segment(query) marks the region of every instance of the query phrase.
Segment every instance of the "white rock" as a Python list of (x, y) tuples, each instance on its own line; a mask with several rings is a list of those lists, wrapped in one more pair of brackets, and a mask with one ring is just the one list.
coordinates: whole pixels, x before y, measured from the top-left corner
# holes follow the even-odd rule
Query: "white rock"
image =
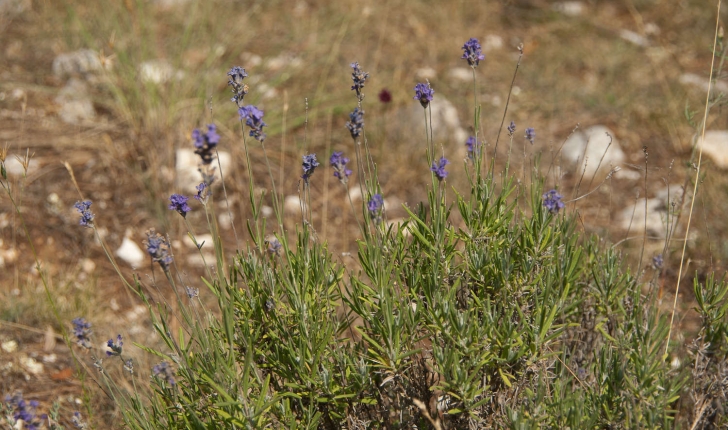
[[(431, 118), (431, 126), (436, 147), (447, 141), (453, 141), (463, 145), (469, 134), (461, 126), (457, 110), (455, 106), (444, 97), (435, 93), (435, 97), (430, 104), (431, 110), (431, 117), (429, 107), (427, 111), (428, 125), (428, 133), (429, 131), (429, 122)], [(410, 140), (414, 138), (416, 142), (420, 143), (425, 141), (425, 114), (420, 103), (415, 100), (409, 107), (405, 108), (405, 115), (399, 115), (401, 119), (394, 125), (398, 128), (396, 132), (405, 136)]]
[(552, 9), (565, 15), (572, 17), (574, 17), (582, 15), (585, 9), (584, 4), (580, 1), (562, 1), (553, 4)]
[(262, 63), (262, 57), (256, 54), (248, 52), (243, 52), (240, 56), (241, 61), (243, 62), (242, 66), (247, 69), (248, 68), (252, 68), (258, 66)]
[(16, 88), (12, 90), (11, 94), (11, 98), (16, 101), (21, 100), (25, 98), (27, 94), (25, 90), (21, 88)]
[[(195, 238), (198, 244), (203, 244), (204, 243), (203, 247), (207, 249), (214, 249), (213, 243), (213, 239), (212, 235), (208, 234), (202, 234), (200, 235), (196, 235)], [(197, 249), (197, 247), (189, 236), (185, 236), (183, 242), (188, 248)], [(207, 248), (211, 246), (213, 248)]]
[(43, 364), (30, 357), (24, 356), (19, 359), (21, 365), (31, 374), (37, 375), (43, 372), (44, 368)]
[(448, 72), (448, 76), (451, 80), (459, 82), (472, 82), (473, 78), (472, 69), (468, 67), (457, 67), (449, 70)]
[(145, 254), (139, 247), (136, 243), (127, 237), (124, 237), (121, 246), (116, 250), (115, 255), (133, 267), (137, 267), (143, 262), (145, 258)]
[(285, 197), (284, 202), (284, 212), (291, 214), (300, 214), (302, 206), (303, 206), (305, 210), (305, 202), (303, 205), (298, 195), (290, 195)]
[[(572, 172), (575, 176), (581, 176), (584, 171), (584, 178), (590, 178), (597, 174), (597, 166), (599, 173), (605, 174), (613, 167), (619, 166), (626, 157), (612, 131), (606, 127), (601, 125), (597, 125), (588, 128), (582, 132), (578, 130), (569, 137), (562, 148), (562, 154), (563, 158), (574, 166)], [(586, 163), (586, 170), (583, 169)]]
[(638, 180), (643, 177), (642, 173), (636, 170), (629, 169), (621, 169), (614, 174), (614, 177), (618, 179), (630, 181), (634, 181)]
[(271, 87), (263, 82), (256, 87), (256, 91), (262, 93), (261, 98), (265, 100), (273, 99), (273, 98), (277, 97), (278, 93), (278, 92), (275, 87)]
[(647, 215), (645, 223), (645, 198), (640, 198), (634, 204), (630, 205), (622, 210), (617, 217), (617, 222), (621, 229), (630, 231), (632, 235), (641, 234), (647, 225), (647, 234), (660, 237), (664, 237), (667, 230), (667, 214), (665, 205), (663, 200), (658, 198), (652, 198), (647, 200)]
[(18, 343), (14, 340), (10, 340), (3, 342), (0, 346), (1, 349), (7, 353), (12, 353), (16, 351), (18, 347)]
[[(17, 156), (9, 154), (5, 162), (5, 166), (7, 174), (14, 177), (21, 178), (26, 175), (26, 171), (22, 161), (21, 163)], [(31, 158), (28, 163), (27, 170), (27, 175), (29, 176), (36, 172), (39, 168), (39, 164), (37, 160)], [(24, 158), (25, 154), (21, 154), (21, 158)]]
[(174, 69), (170, 63), (165, 60), (150, 60), (142, 63), (139, 67), (139, 73), (143, 82), (157, 84), (163, 84), (173, 79), (182, 79), (184, 76), (184, 72)]
[(415, 75), (420, 79), (434, 79), (436, 76), (436, 72), (433, 68), (429, 67), (425, 67), (416, 70)]
[(62, 121), (71, 124), (75, 124), (95, 119), (96, 113), (92, 101), (88, 94), (87, 85), (79, 79), (71, 78), (55, 99), (55, 102), (59, 105), (59, 109), (58, 113)]
[(502, 49), (504, 43), (502, 37), (498, 35), (492, 34), (488, 34), (484, 39), (481, 45), (484, 52), (488, 52), (496, 50)]
[[(684, 85), (694, 87), (704, 92), (707, 92), (709, 88), (709, 78), (700, 76), (696, 74), (690, 73), (684, 73), (679, 78), (679, 82)], [(716, 81), (713, 86), (713, 90), (719, 92), (728, 93), (728, 84), (724, 81)]]
[(711, 130), (705, 132), (705, 139), (698, 137), (697, 144), (698, 151), (702, 143), (703, 154), (708, 156), (719, 168), (728, 168), (728, 130)]
[[(222, 230), (227, 230), (231, 229), (235, 214), (226, 210), (225, 209), (224, 213), (220, 213), (218, 216), (218, 224)], [(233, 220), (232, 221), (230, 215), (232, 215)]]
[(635, 32), (624, 29), (619, 30), (619, 36), (623, 39), (636, 45), (642, 47), (646, 47), (650, 44), (649, 40), (645, 37)]
[[(202, 181), (202, 176), (199, 170), (200, 162), (200, 158), (192, 149), (183, 148), (176, 150), (176, 162), (175, 169), (177, 177), (177, 187), (181, 189), (188, 194), (197, 194), (196, 188)], [(229, 152), (219, 151), (219, 161), (225, 177), (230, 177), (231, 159)], [(220, 175), (218, 171), (218, 161), (214, 159), (211, 165), (215, 168), (215, 175), (216, 179), (213, 186), (220, 181)]]
[(401, 208), (401, 202), (399, 198), (395, 197), (387, 197), (389, 198), (385, 198), (383, 202), (385, 211), (390, 211), (395, 210), (399, 208)]
[(661, 31), (660, 27), (656, 24), (652, 22), (649, 22), (645, 24), (644, 29), (645, 34), (650, 35), (658, 35), (662, 32)]
[(90, 259), (89, 258), (85, 258), (80, 261), (80, 264), (83, 271), (84, 272), (89, 274), (93, 272), (95, 270), (96, 266), (94, 262)]
[(261, 215), (265, 218), (267, 218), (271, 216), (274, 212), (272, 207), (265, 205), (261, 207)]
[[(619, 226), (624, 230), (628, 229), (635, 234), (643, 233), (646, 224), (648, 234), (652, 236), (664, 237), (668, 229), (668, 219), (672, 225), (676, 220), (675, 213), (680, 210), (680, 205), (684, 191), (681, 184), (673, 184), (667, 187), (658, 190), (655, 194), (654, 198), (647, 199), (647, 220), (645, 225), (645, 198), (638, 199), (636, 204), (630, 205), (619, 213), (618, 220)], [(682, 201), (683, 205), (688, 201)]]
[[(408, 219), (402, 218), (394, 218), (396, 219), (388, 220), (387, 222), (387, 226), (388, 228), (392, 226), (393, 226), (395, 230), (400, 230), (407, 220)], [(409, 226), (402, 231), (402, 232), (405, 237), (407, 237), (411, 236), (411, 234)]]
[(266, 67), (271, 71), (278, 71), (285, 68), (295, 69), (300, 67), (303, 63), (301, 59), (289, 53), (282, 53), (275, 57), (268, 59), (266, 63)]
[(202, 256), (198, 253), (192, 253), (186, 257), (186, 263), (192, 266), (201, 267), (205, 267), (205, 262), (209, 265), (214, 265), (216, 260), (214, 254), (210, 253), (204, 253)]
[(361, 192), (361, 188), (358, 186), (354, 186), (350, 184), (348, 195), (352, 202), (353, 203), (357, 202), (362, 199), (361, 198), (362, 196)]
[(169, 8), (180, 6), (188, 4), (191, 0), (154, 0), (153, 3), (157, 6), (164, 9)]
[(82, 49), (73, 52), (57, 55), (53, 61), (52, 68), (54, 75), (60, 78), (65, 78), (71, 76), (86, 75), (98, 72), (104, 69), (98, 53), (89, 49)]

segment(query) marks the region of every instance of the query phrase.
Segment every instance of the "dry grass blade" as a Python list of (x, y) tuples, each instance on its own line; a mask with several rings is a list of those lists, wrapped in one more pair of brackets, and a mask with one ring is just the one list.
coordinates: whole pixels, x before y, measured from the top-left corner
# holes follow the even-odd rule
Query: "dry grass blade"
[[(677, 301), (682, 274), (687, 242), (689, 236), (690, 226), (699, 179), (703, 149), (703, 144), (705, 137), (705, 132), (710, 102), (710, 96), (712, 87), (714, 66), (715, 66), (715, 55), (713, 55), (711, 61), (711, 65), (705, 104), (704, 115), (701, 128), (701, 137), (699, 142), (698, 159), (696, 170), (693, 193), (693, 197), (691, 201), (685, 233), (678, 274), (676, 282), (676, 287), (672, 309), (669, 328), (666, 341), (665, 352), (666, 357), (668, 353), (670, 338), (672, 331)], [(717, 7), (715, 32), (713, 42), (713, 52), (714, 54), (716, 50), (720, 25), (720, 16), (721, 0), (718, 0)]]

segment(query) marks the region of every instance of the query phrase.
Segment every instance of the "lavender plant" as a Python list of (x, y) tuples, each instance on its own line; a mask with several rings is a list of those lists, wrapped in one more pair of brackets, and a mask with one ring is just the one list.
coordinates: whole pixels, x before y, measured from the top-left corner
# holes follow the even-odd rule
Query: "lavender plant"
[[(639, 275), (623, 269), (619, 253), (578, 232), (575, 220), (555, 189), (544, 192), (543, 179), (534, 174), (530, 186), (508, 174), (471, 175), (467, 192), (446, 203), (447, 158), (434, 159), (432, 132), (428, 132), (428, 165), (433, 179), (427, 202), (404, 208), (409, 217), (399, 229), (386, 226), (383, 195), (374, 169), (364, 169), (372, 154), (358, 155), (363, 133), (362, 91), (369, 76), (354, 62), (352, 78), (358, 102), (346, 125), (356, 147), (360, 186), (366, 190), (359, 213), (351, 204), (353, 216), (364, 220), (355, 270), (334, 258), (325, 241), (319, 239), (309, 217), (294, 233), (281, 230), (262, 239), (266, 224), (256, 216), (247, 223), (253, 243), (242, 247), (226, 262), (220, 240), (215, 240), (216, 264), (202, 279), (182, 282), (168, 238), (150, 229), (144, 244), (153, 262), (159, 264), (174, 295), (161, 294), (159, 286), (137, 276), (129, 284), (148, 308), (152, 324), (165, 348), (140, 347), (155, 358), (153, 369), (140, 369), (123, 356), (122, 335), (108, 341), (108, 361), (95, 360), (98, 369), (114, 365), (126, 367), (135, 392), (128, 392), (104, 373), (100, 374), (129, 428), (433, 428), (437, 429), (675, 427), (676, 406), (686, 380), (661, 354), (669, 328), (656, 303), (654, 291), (643, 293)], [(711, 281), (700, 287), (700, 312), (705, 324), (693, 359), (704, 371), (692, 387), (702, 403), (725, 401), (724, 391), (714, 389), (725, 373), (728, 285)], [(241, 134), (265, 142), (263, 111), (244, 103), (246, 70), (238, 67), (227, 74), (244, 128)], [(343, 151), (335, 151), (328, 160), (336, 178), (347, 188), (352, 174)], [(321, 176), (312, 176), (319, 163), (314, 152), (302, 158), (304, 192), (309, 196)], [(484, 58), (477, 39), (467, 41), (462, 56), (474, 70)], [(169, 207), (183, 216), (191, 237), (188, 197), (173, 194)], [(210, 220), (210, 184), (203, 179), (195, 197)], [(73, 321), (75, 339), (86, 348), (91, 324), (79, 318)], [(428, 84), (418, 83), (413, 97), (427, 110), (434, 92)], [(139, 372), (149, 375), (153, 392), (142, 398), (134, 385)], [(466, 143), (470, 158), (480, 159), (482, 143), (475, 134)], [(89, 202), (77, 203), (82, 225), (94, 225)], [(695, 419), (726, 423), (718, 407)], [(260, 211), (250, 184), (253, 213)], [(528, 127), (525, 138), (533, 143), (535, 132)], [(513, 122), (506, 128), (511, 138), (517, 129)], [(217, 306), (209, 310), (201, 305), (206, 301)]]

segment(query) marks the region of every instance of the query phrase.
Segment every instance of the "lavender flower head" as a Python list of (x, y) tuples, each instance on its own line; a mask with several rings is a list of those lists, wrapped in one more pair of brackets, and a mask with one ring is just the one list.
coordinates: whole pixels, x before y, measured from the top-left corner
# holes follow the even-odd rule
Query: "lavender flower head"
[(543, 194), (542, 198), (543, 200), (543, 206), (551, 213), (555, 214), (564, 208), (565, 204), (560, 200), (564, 197), (558, 193), (555, 189), (553, 189)]
[(133, 360), (134, 359), (130, 358), (126, 360), (125, 359), (123, 368), (128, 372), (133, 375), (134, 371)]
[(308, 184), (308, 180), (314, 172), (315, 168), (320, 165), (315, 154), (309, 154), (303, 156), (302, 166), (304, 173), (301, 178), (304, 179), (305, 184)]
[(88, 424), (84, 422), (80, 413), (81, 412), (75, 411), (72, 418), (72, 422), (75, 427), (83, 430), (88, 429)]
[(480, 147), (482, 146), (482, 142), (478, 140), (473, 136), (470, 136), (466, 141), (466, 145), (468, 154), (468, 158), (472, 159), (480, 153)]
[(507, 128), (509, 135), (510, 136), (511, 136), (515, 133), (516, 129), (516, 126), (515, 122), (511, 121), (509, 126)]
[(93, 223), (94, 215), (90, 210), (90, 206), (92, 205), (92, 201), (88, 200), (84, 201), (75, 203), (74, 206), (80, 214), (81, 218), (78, 224), (85, 227), (91, 227)]
[(92, 332), (91, 329), (91, 324), (81, 317), (79, 317), (72, 320), (74, 331), (74, 335), (76, 339), (77, 344), (87, 349), (91, 348), (90, 336)]
[(352, 137), (355, 141), (360, 135), (364, 126), (364, 121), (363, 119), (364, 111), (358, 107), (349, 114), (350, 121), (346, 123), (346, 126), (349, 130)]
[(531, 144), (535, 143), (534, 142), (535, 136), (535, 132), (534, 128), (528, 127), (530, 128), (526, 128), (525, 133), (525, 138), (530, 141)]
[(652, 263), (652, 267), (656, 270), (660, 270), (663, 268), (664, 262), (663, 256), (660, 254), (653, 256)]
[(384, 204), (383, 198), (381, 194), (375, 194), (370, 199), (367, 204), (367, 208), (369, 212), (371, 219), (378, 223), (382, 221), (382, 211)]
[(263, 127), (267, 125), (263, 120), (264, 113), (265, 112), (252, 105), (240, 107), (238, 111), (241, 120), (246, 119), (245, 123), (250, 129), (249, 135), (262, 143), (266, 137), (266, 135), (263, 131)]
[(169, 385), (173, 387), (177, 384), (174, 378), (174, 372), (166, 361), (162, 361), (162, 362), (154, 366), (152, 370), (153, 376), (159, 378), (165, 382)]
[(221, 137), (216, 133), (216, 126), (210, 123), (207, 127), (207, 132), (203, 133), (198, 129), (194, 129), (192, 133), (192, 137), (195, 148), (195, 153), (201, 157), (202, 163), (206, 165), (211, 164), (214, 156), (214, 151)]
[(414, 89), (415, 93), (414, 99), (419, 101), (425, 109), (433, 99), (434, 91), (430, 86), (429, 82), (424, 83), (417, 83)]
[(470, 38), (463, 46), (462, 48), (464, 52), (461, 58), (467, 60), (468, 64), (472, 67), (477, 67), (480, 61), (485, 59), (485, 57), (481, 50), (481, 46), (477, 38)]
[(170, 253), (170, 246), (167, 240), (153, 229), (149, 229), (146, 233), (147, 238), (144, 242), (144, 244), (148, 253), (154, 262), (158, 262), (162, 269), (166, 272), (174, 259)]
[(174, 210), (184, 217), (186, 217), (186, 214), (191, 211), (190, 207), (187, 203), (189, 198), (183, 195), (177, 194), (172, 194), (169, 199), (170, 201), (169, 209)]
[(247, 85), (243, 83), (243, 79), (248, 76), (243, 67), (236, 66), (231, 68), (231, 70), (226, 74), (229, 78), (228, 85), (232, 87), (233, 96), (231, 101), (235, 103), (239, 106), (242, 102), (249, 89)]
[(11, 428), (22, 428), (17, 425), (21, 420), (25, 429), (32, 430), (40, 429), (41, 424), (37, 412), (38, 402), (34, 400), (27, 402), (23, 399), (22, 393), (18, 392), (12, 396), (6, 396), (5, 401), (7, 405), (8, 409), (12, 411), (12, 420), (15, 421), (9, 424), (17, 424)]
[(353, 70), (352, 75), (353, 87), (352, 85), (351, 89), (356, 91), (357, 96), (361, 96), (361, 90), (365, 85), (365, 81), (368, 79), (369, 75), (367, 72), (362, 71), (358, 63), (359, 62), (354, 62), (350, 65)]
[(273, 238), (270, 240), (266, 241), (268, 246), (267, 251), (269, 255), (274, 256), (279, 256), (282, 245), (278, 239), (277, 238)]
[(196, 200), (200, 201), (203, 205), (207, 203), (207, 201), (211, 194), (211, 190), (206, 182), (201, 182), (197, 187), (196, 185), (197, 195), (193, 196)]
[(340, 183), (346, 184), (348, 181), (348, 177), (353, 173), (352, 170), (346, 168), (346, 164), (351, 160), (348, 158), (343, 156), (343, 152), (334, 152), (330, 158), (330, 164), (334, 169), (334, 176), (339, 179)]
[(118, 334), (115, 342), (114, 339), (109, 339), (107, 342), (107, 347), (110, 348), (110, 351), (106, 351), (106, 355), (110, 357), (113, 356), (117, 356), (121, 355), (123, 347), (122, 336)]
[(443, 156), (437, 162), (433, 162), (431, 169), (430, 169), (435, 175), (439, 181), (443, 180), (448, 176), (448, 172), (445, 170), (445, 166), (451, 163)]
[(187, 286), (186, 289), (186, 293), (188, 296), (188, 298), (192, 299), (198, 297), (199, 295), (199, 289), (197, 288)]

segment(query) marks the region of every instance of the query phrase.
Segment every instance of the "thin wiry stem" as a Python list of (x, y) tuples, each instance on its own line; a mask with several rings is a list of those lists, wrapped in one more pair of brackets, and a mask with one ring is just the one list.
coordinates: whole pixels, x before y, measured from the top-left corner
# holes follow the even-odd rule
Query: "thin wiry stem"
[[(678, 274), (676, 282), (676, 287), (669, 328), (666, 341), (665, 351), (664, 355), (667, 356), (669, 349), (669, 344), (673, 326), (678, 294), (681, 280), (687, 243), (687, 239), (689, 236), (690, 225), (699, 181), (703, 149), (710, 99), (710, 94), (712, 85), (715, 62), (715, 55), (713, 55), (711, 61), (711, 66), (703, 119), (702, 123), (701, 138), (699, 142), (698, 161), (696, 168), (696, 172), (693, 191), (693, 197), (691, 201), (685, 233)], [(721, 0), (718, 0), (716, 18), (716, 22), (714, 38), (713, 52), (715, 52), (718, 38), (718, 33), (720, 26), (720, 16)]]
[(521, 60), (523, 56), (523, 46), (522, 44), (518, 46), (519, 52), (519, 57), (514, 72), (509, 90), (505, 107), (501, 123), (498, 132), (496, 140), (494, 147), (493, 158), (496, 158), (498, 144), (507, 113), (510, 100), (515, 81), (520, 64)]
[(223, 195), (224, 195), (231, 226), (233, 231), (236, 242), (236, 247), (239, 251), (240, 247), (240, 243), (236, 231), (233, 218), (230, 207), (229, 200), (227, 195), (223, 173), (223, 168), (222, 170), (219, 154), (217, 148), (215, 151), (219, 170), (220, 172), (221, 181), (223, 189)]

